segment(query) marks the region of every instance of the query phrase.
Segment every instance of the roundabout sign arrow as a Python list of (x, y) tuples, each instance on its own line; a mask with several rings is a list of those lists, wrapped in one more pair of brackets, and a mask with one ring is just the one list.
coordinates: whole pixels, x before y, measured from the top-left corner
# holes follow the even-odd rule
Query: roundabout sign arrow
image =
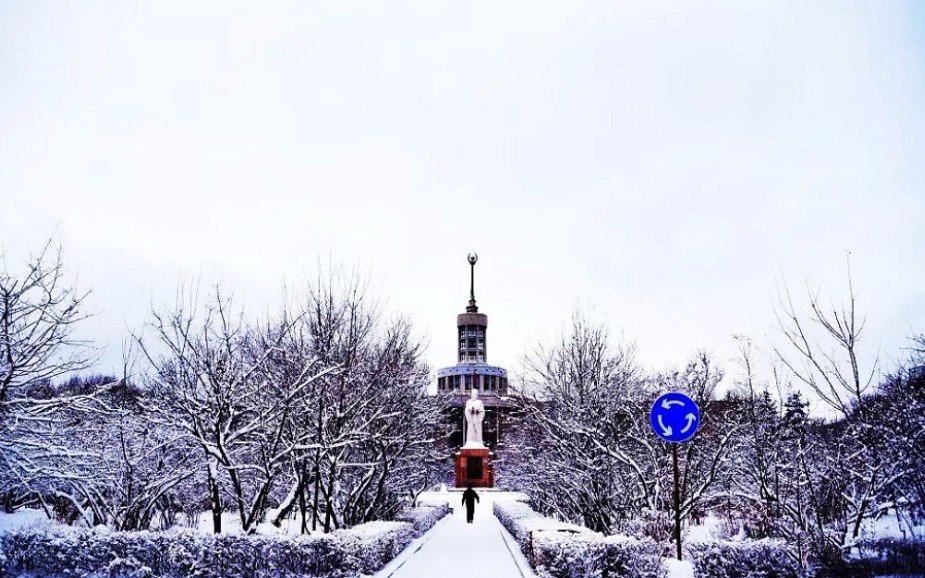
[(650, 423), (656, 434), (663, 439), (670, 442), (682, 442), (691, 438), (698, 429), (700, 422), (700, 412), (695, 402), (687, 395), (677, 392), (669, 392), (662, 395), (654, 402), (650, 412)]

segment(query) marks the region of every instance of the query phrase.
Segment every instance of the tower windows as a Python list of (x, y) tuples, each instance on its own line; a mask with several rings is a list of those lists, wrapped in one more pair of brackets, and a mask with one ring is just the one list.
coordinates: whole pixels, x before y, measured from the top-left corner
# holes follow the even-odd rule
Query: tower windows
[(471, 363), (484, 363), (486, 360), (486, 327), (482, 325), (465, 324), (458, 327), (459, 349), (459, 361)]

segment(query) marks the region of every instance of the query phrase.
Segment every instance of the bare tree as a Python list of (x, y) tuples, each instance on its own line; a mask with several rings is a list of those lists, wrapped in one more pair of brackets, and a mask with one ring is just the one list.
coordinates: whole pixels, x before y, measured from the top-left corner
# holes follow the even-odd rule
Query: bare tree
[(649, 408), (661, 390), (687, 391), (701, 405), (704, 425), (695, 438), (684, 445), (681, 496), (682, 519), (688, 517), (711, 495), (737, 439), (738, 425), (729, 421), (728, 412), (715, 405), (714, 393), (722, 374), (716, 370), (707, 354), (701, 353), (681, 370), (646, 379), (633, 360), (633, 348), (611, 345), (605, 328), (580, 311), (573, 312), (571, 327), (550, 346), (539, 346), (527, 360), (526, 387), (533, 395), (520, 397), (523, 424), (513, 441), (508, 476), (514, 486), (529, 493), (538, 509), (603, 532), (642, 531), (660, 539), (668, 538), (671, 477), (669, 445), (657, 438), (648, 423)]
[(807, 504), (796, 509), (811, 522), (807, 525), (817, 551), (846, 553), (858, 539), (863, 520), (878, 516), (891, 504), (896, 483), (909, 475), (912, 466), (895, 456), (886, 439), (892, 434), (884, 429), (874, 390), (880, 369), (879, 356), (865, 364), (860, 348), (865, 322), (857, 310), (857, 295), (852, 281), (849, 252), (847, 256), (847, 300), (838, 306), (832, 301), (824, 306), (817, 290), (808, 290), (809, 311), (804, 315), (798, 311), (785, 284), (779, 295), (776, 313), (785, 344), (774, 348), (777, 357), (800, 383), (806, 386), (839, 415), (839, 419), (830, 424), (817, 424), (813, 436), (802, 437), (796, 458), (804, 485), (799, 489)]
[(426, 394), (428, 371), (421, 361), (422, 345), (414, 338), (411, 325), (403, 319), (386, 321), (367, 291), (367, 284), (356, 273), (333, 268), (310, 281), (302, 312), (285, 347), (292, 352), (292, 358), (314, 356), (324, 365), (339, 368), (316, 382), (311, 388), (312, 410), (300, 418), (301, 429), (311, 435), (293, 456), (295, 476), (277, 517), (277, 523), (298, 504), (303, 520), (303, 531), (308, 531), (306, 519), (311, 511), (311, 529), (330, 529), (393, 515), (403, 496), (419, 492), (432, 481), (443, 457), (435, 454), (435, 437), (440, 421), (439, 400)]
[[(744, 336), (736, 336), (739, 373), (729, 394), (729, 401), (742, 409), (740, 419), (744, 429), (743, 441), (736, 449), (736, 455), (726, 476), (728, 495), (731, 505), (727, 514), (741, 519), (741, 526), (751, 538), (782, 536), (792, 543), (796, 542), (800, 532), (807, 529), (806, 509), (793, 497), (807, 494), (806, 475), (814, 472), (798, 470), (796, 466), (802, 462), (807, 441), (805, 435), (798, 437), (794, 427), (785, 420), (784, 404), (771, 397), (769, 382), (762, 378), (760, 352), (752, 340)], [(784, 397), (787, 386), (782, 368), (774, 364), (772, 359), (770, 371), (778, 398)], [(802, 410), (800, 397), (788, 400), (793, 411)]]
[(657, 378), (661, 391), (679, 391), (687, 393), (700, 407), (701, 421), (696, 435), (678, 447), (681, 457), (680, 518), (685, 520), (706, 507), (714, 507), (723, 494), (717, 482), (728, 472), (730, 459), (741, 442), (742, 424), (738, 416), (739, 409), (726, 401), (717, 399), (716, 390), (724, 375), (721, 369), (716, 366), (707, 352), (699, 351), (683, 370), (662, 375)]
[(11, 271), (4, 254), (0, 254), (0, 362), (0, 421), (8, 417), (10, 412), (37, 412), (50, 404), (46, 400), (38, 401), (29, 399), (28, 388), (89, 367), (95, 359), (94, 351), (90, 344), (77, 338), (74, 331), (77, 325), (89, 316), (85, 309), (85, 302), (89, 292), (81, 292), (67, 282), (61, 248), (49, 240), (39, 252), (27, 258), (19, 272)]
[(638, 493), (628, 490), (641, 480), (650, 481), (644, 466), (630, 453), (609, 443), (615, 435), (630, 436), (637, 434), (630, 407), (638, 403), (643, 384), (632, 346), (613, 346), (605, 327), (589, 317), (586, 312), (575, 308), (569, 327), (549, 345), (541, 342), (525, 360), (524, 393), (519, 399), (522, 423), (508, 444), (508, 477), (513, 486), (528, 492), (539, 509), (602, 531), (613, 531), (635, 507), (626, 500)]
[(526, 389), (539, 399), (574, 399), (581, 401), (593, 396), (609, 394), (614, 388), (627, 388), (641, 375), (635, 360), (635, 347), (631, 345), (621, 345), (615, 348), (605, 327), (590, 318), (589, 313), (576, 307), (572, 313), (570, 326), (567, 331), (563, 331), (552, 346), (541, 343), (537, 344), (532, 354), (525, 359), (527, 374), (525, 378)]
[(78, 408), (91, 409), (99, 403), (95, 396), (82, 393), (62, 394), (53, 390), (52, 380), (89, 367), (97, 356), (91, 344), (76, 337), (75, 331), (79, 323), (89, 316), (85, 308), (88, 292), (81, 292), (68, 281), (60, 245), (49, 239), (39, 251), (26, 257), (21, 264), (11, 264), (4, 253), (0, 253), (0, 463), (4, 468), (2, 493), (6, 509), (37, 500), (40, 496), (35, 489), (36, 478), (46, 467), (47, 461), (66, 453), (57, 434), (62, 411)]
[[(779, 327), (789, 348), (774, 346), (777, 356), (797, 379), (818, 395), (820, 399), (845, 417), (869, 389), (877, 374), (879, 365), (876, 359), (865, 372), (859, 357), (859, 344), (865, 324), (864, 318), (859, 319), (856, 305), (857, 297), (852, 281), (849, 255), (847, 268), (848, 300), (840, 305), (830, 302), (827, 307), (821, 302), (818, 290), (807, 289), (810, 312), (805, 318), (797, 309), (785, 282), (778, 293), (778, 306), (774, 308)], [(814, 338), (814, 328), (819, 329), (831, 345), (827, 347)]]
[(228, 497), (244, 531), (253, 531), (271, 508), (277, 509), (271, 520), (278, 525), (297, 508), (302, 516), (302, 531), (330, 530), (392, 515), (407, 496), (432, 479), (423, 473), (435, 471), (434, 438), (440, 415), (436, 399), (426, 395), (428, 370), (421, 360), (421, 347), (406, 320), (384, 321), (365, 291), (364, 281), (337, 271), (310, 284), (306, 302), (297, 308), (287, 303), (272, 322), (249, 322), (218, 289), (200, 310), (193, 295), (181, 295), (172, 312), (153, 311), (148, 337), (138, 339), (150, 367), (148, 405), (158, 427), (179, 432), (200, 447), (198, 464), (206, 479), (215, 532), (221, 531), (221, 515)]
[(334, 368), (318, 371), (314, 360), (305, 360), (295, 375), (279, 374), (268, 361), (288, 332), (289, 324), (269, 324), (261, 330), (245, 322), (243, 315), (217, 287), (199, 314), (195, 292), (187, 296), (181, 291), (174, 311), (165, 312), (154, 311), (149, 328), (154, 334), (153, 339), (138, 338), (140, 349), (151, 366), (148, 382), (151, 389), (150, 404), (158, 426), (178, 429), (201, 447), (201, 466), (206, 472), (215, 532), (221, 532), (222, 486), (226, 485), (243, 530), (250, 533), (262, 519), (268, 506), (267, 498), (275, 482), (286, 466), (288, 454), (303, 444), (288, 436), (294, 432), (291, 422), (296, 412), (295, 403), (313, 382)]
[(31, 474), (30, 484), (46, 507), (51, 503), (58, 516), (66, 521), (80, 519), (89, 526), (104, 524), (116, 530), (133, 530), (148, 529), (160, 514), (160, 526), (172, 524), (171, 505), (177, 488), (193, 474), (190, 444), (173, 429), (152, 427), (152, 416), (145, 408), (145, 392), (128, 380), (86, 378), (74, 377), (55, 389), (65, 395), (73, 391), (92, 392), (110, 408), (108, 412), (88, 411), (78, 408), (62, 408), (45, 431), (54, 435), (59, 451), (49, 452), (19, 466)]

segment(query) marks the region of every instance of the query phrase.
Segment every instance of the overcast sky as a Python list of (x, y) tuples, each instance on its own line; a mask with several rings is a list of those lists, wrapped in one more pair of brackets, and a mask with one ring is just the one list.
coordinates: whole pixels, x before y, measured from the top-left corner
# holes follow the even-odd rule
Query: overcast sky
[(636, 342), (641, 362), (654, 370), (684, 363), (697, 349), (709, 349), (730, 369), (736, 333), (763, 341), (774, 334), (774, 288), (783, 275), (800, 296), (806, 279), (839, 298), (845, 293), (845, 252), (849, 250), (860, 307), (868, 316), (867, 349), (895, 361), (912, 332), (925, 332), (925, 5), (919, 2), (586, 2), (122, 2), (52, 2), (0, 1), (0, 243), (17, 256), (57, 231), (80, 286), (94, 289), (89, 304), (100, 313), (83, 330), (109, 349), (98, 369), (109, 372), (120, 365), (122, 336), (141, 323), (153, 299), (169, 296), (183, 275), (221, 280), (254, 310), (275, 302), (282, 282), (296, 283), (321, 259), (356, 265), (369, 272), (389, 311), (409, 315), (429, 341), (428, 360), (434, 367), (455, 364), (455, 318), (468, 300), (467, 252), (479, 252), (476, 289), (480, 309), (489, 314), (490, 362), (516, 370), (529, 344), (563, 326), (576, 302), (590, 306), (615, 334)]

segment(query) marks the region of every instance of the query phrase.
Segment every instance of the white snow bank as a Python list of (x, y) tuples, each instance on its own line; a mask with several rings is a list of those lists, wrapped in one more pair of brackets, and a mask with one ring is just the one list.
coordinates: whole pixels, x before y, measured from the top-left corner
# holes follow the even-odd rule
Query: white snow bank
[[(301, 535), (301, 519), (297, 516), (282, 520), (279, 528), (268, 522), (258, 523), (257, 532), (261, 534), (276, 535), (287, 535), (296, 536)], [(234, 535), (243, 534), (240, 517), (236, 512), (226, 512), (221, 514), (221, 533)], [(206, 511), (200, 513), (195, 523), (195, 530), (204, 534), (213, 534), (212, 512)], [(265, 518), (270, 519), (274, 516), (275, 512), (271, 510)], [(309, 528), (311, 528), (311, 520), (309, 520)]]
[(871, 540), (886, 538), (907, 539), (925, 539), (925, 524), (915, 524), (894, 509), (890, 509), (887, 513), (876, 519), (867, 518), (862, 523), (860, 530), (860, 538)]
[(0, 532), (20, 530), (18, 529), (49, 525), (53, 523), (41, 509), (30, 509), (24, 508), (11, 513), (0, 512)]
[(663, 563), (667, 571), (666, 578), (693, 578), (695, 577), (693, 564), (689, 561), (681, 561), (671, 558), (665, 558)]
[(706, 516), (701, 524), (691, 525), (688, 527), (683, 538), (682, 542), (686, 543), (691, 542), (713, 542), (722, 539), (722, 519), (712, 514)]

